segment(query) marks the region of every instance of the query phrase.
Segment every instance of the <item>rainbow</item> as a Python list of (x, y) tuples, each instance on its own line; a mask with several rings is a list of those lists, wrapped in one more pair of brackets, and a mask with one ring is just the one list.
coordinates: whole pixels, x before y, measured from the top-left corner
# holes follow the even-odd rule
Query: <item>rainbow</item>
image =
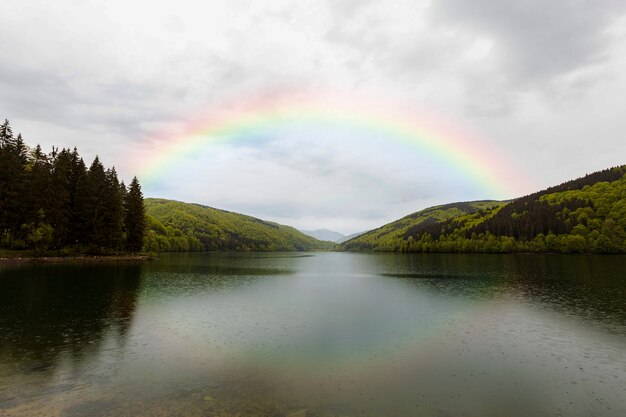
[(349, 131), (355, 137), (367, 135), (413, 146), (420, 152), (429, 156), (445, 168), (476, 184), (487, 193), (488, 198), (511, 198), (528, 189), (521, 176), (512, 171), (514, 164), (512, 158), (504, 156), (502, 152), (489, 146), (466, 130), (454, 129), (450, 123), (446, 123), (431, 115), (424, 117), (425, 112), (410, 111), (408, 107), (360, 97), (330, 97), (326, 95), (271, 95), (225, 103), (221, 107), (196, 118), (194, 122), (186, 124), (181, 130), (146, 140), (138, 175), (143, 184), (152, 185), (182, 164), (184, 160), (202, 148), (229, 141), (243, 141), (263, 135), (269, 135), (287, 127), (312, 130), (319, 127)]

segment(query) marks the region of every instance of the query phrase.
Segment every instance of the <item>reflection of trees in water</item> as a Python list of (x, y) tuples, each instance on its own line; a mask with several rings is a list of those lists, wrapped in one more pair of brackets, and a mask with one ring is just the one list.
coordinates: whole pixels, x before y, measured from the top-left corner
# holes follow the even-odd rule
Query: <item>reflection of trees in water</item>
[(539, 303), (579, 318), (597, 320), (601, 326), (616, 332), (626, 331), (626, 280), (623, 275), (626, 270), (626, 256), (598, 255), (594, 256), (572, 255), (554, 255), (434, 254), (417, 254), (381, 257), (384, 273), (380, 274), (412, 281), (414, 285), (443, 293), (482, 298), (506, 296), (523, 299), (528, 302)]
[(74, 365), (78, 365), (85, 359), (98, 352), (104, 340), (110, 337), (120, 346), (124, 343), (134, 314), (140, 282), (140, 265), (42, 265), (38, 266), (13, 266), (0, 269), (0, 365), (5, 366), (11, 364), (18, 367), (18, 372), (39, 372), (52, 371), (61, 360), (68, 360)]
[(520, 295), (529, 300), (579, 318), (594, 320), (597, 325), (614, 332), (623, 333), (626, 329), (626, 281), (623, 276), (626, 269), (626, 257), (606, 255), (592, 256), (562, 255), (545, 255), (541, 256), (521, 256), (516, 258), (516, 266), (513, 285)]

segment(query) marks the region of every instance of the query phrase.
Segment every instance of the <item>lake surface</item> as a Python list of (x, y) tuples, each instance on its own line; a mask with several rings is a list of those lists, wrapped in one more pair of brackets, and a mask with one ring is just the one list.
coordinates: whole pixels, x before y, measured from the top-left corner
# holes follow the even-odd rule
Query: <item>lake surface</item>
[(0, 265), (0, 416), (366, 416), (585, 416), (626, 416), (626, 256), (494, 255), (409, 255), (330, 253), (255, 253), (251, 254), (172, 254), (144, 264), (110, 265)]

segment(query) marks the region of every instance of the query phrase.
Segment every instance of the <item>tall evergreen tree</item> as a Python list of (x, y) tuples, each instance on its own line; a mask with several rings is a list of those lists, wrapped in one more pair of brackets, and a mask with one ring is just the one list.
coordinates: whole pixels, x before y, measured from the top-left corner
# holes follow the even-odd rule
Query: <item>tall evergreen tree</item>
[(51, 168), (48, 156), (44, 153), (38, 144), (30, 154), (25, 180), (28, 185), (28, 190), (24, 194), (26, 223), (41, 221), (42, 216), (46, 219), (52, 196), (50, 192), (51, 182)]
[(146, 224), (143, 196), (140, 185), (136, 177), (134, 177), (129, 187), (125, 202), (125, 208), (126, 216), (125, 220), (126, 238), (126, 249), (133, 252), (140, 251), (143, 245), (143, 240)]
[(68, 149), (64, 149), (57, 153), (54, 150), (52, 156), (52, 166), (50, 192), (52, 197), (49, 202), (47, 213), (47, 217), (51, 226), (53, 227), (53, 242), (54, 246), (60, 248), (67, 245), (71, 245), (69, 238), (73, 211), (70, 198), (70, 180), (72, 168), (72, 156)]
[(71, 214), (71, 218), (69, 234), (69, 241), (71, 245), (76, 245), (79, 250), (82, 245), (87, 244), (89, 236), (88, 233), (88, 219), (85, 212), (85, 207), (87, 204), (87, 193), (86, 189), (87, 175), (87, 169), (83, 160), (78, 154), (75, 147), (71, 157), (71, 166), (69, 182), (69, 187)]
[(106, 237), (105, 242), (105, 247), (110, 250), (117, 250), (122, 249), (122, 237), (124, 217), (123, 216), (124, 210), (122, 196), (115, 167), (106, 171), (105, 175), (106, 179), (106, 190), (103, 196), (104, 211), (103, 216), (103, 228)]
[(9, 247), (11, 246), (14, 238), (19, 236), (21, 225), (25, 219), (25, 178), (27, 162), (27, 148), (20, 134), (14, 138), (7, 120), (0, 129), (0, 181), (0, 228), (3, 234), (2, 238), (7, 241)]
[(122, 180), (119, 184), (120, 195), (122, 202), (122, 249), (126, 250), (126, 242), (127, 236), (126, 221), (127, 213), (126, 202), (128, 193), (128, 189)]
[(0, 124), (0, 146), (4, 146), (6, 141), (11, 140), (13, 137), (12, 129), (11, 128), (8, 120), (6, 118), (5, 121), (1, 126)]
[(8, 197), (8, 191), (9, 177), (8, 173), (9, 167), (9, 152), (7, 142), (12, 138), (12, 134), (8, 120), (6, 120), (0, 127), (0, 244), (7, 236), (7, 232), (9, 227), (7, 219), (9, 202)]
[(84, 180), (79, 185), (79, 205), (78, 212), (79, 220), (83, 226), (81, 239), (87, 246), (89, 250), (98, 252), (107, 246), (107, 237), (105, 229), (105, 215), (106, 207), (103, 198), (107, 190), (107, 181), (105, 171), (97, 155), (90, 167)]

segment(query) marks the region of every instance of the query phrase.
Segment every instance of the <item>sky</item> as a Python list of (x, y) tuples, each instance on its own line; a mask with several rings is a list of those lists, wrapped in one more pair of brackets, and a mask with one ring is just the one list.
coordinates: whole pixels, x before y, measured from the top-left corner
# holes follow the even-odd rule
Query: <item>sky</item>
[[(288, 1), (148, 1), (22, 0), (4, 4), (0, 18), (0, 113), (31, 145), (77, 147), (88, 163), (98, 154), (105, 166), (115, 166), (123, 180), (139, 177), (145, 196), (169, 198), (240, 212), (308, 230), (327, 228), (347, 234), (370, 229), (432, 205), (458, 201), (513, 198), (626, 161), (626, 3), (622, 0), (503, 1), (499, 0), (378, 1), (368, 0)], [(276, 108), (284, 118), (263, 124), (268, 110)]]

